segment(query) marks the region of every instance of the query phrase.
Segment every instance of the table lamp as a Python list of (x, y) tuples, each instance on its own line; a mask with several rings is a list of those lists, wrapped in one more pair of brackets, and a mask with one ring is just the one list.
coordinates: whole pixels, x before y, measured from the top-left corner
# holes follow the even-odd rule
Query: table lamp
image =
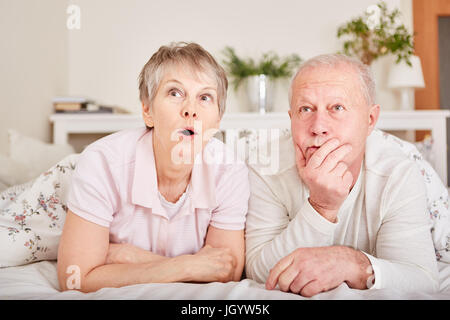
[(424, 88), (425, 86), (421, 65), (420, 58), (417, 56), (411, 56), (410, 59), (412, 66), (409, 66), (403, 59), (400, 63), (395, 63), (391, 68), (389, 74), (388, 83), (388, 87), (394, 89), (400, 90), (401, 94), (401, 110), (413, 110), (414, 106), (412, 101), (410, 98), (410, 92), (415, 88)]

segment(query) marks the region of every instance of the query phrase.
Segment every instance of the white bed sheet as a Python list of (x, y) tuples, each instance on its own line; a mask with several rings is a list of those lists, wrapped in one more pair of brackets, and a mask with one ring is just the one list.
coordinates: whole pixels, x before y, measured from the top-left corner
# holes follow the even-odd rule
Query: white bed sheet
[[(276, 290), (269, 291), (264, 289), (264, 285), (248, 279), (239, 282), (196, 284), (187, 283), (155, 284), (144, 284), (128, 286), (120, 288), (104, 288), (94, 293), (83, 293), (73, 290), (60, 293), (57, 277), (55, 261), (43, 261), (23, 266), (4, 268), (0, 269), (0, 300), (20, 299), (124, 299), (209, 300), (287, 300), (306, 299), (301, 296)], [(384, 299), (440, 299), (450, 300), (450, 264), (440, 263), (441, 287), (440, 292), (432, 294), (418, 292), (410, 293), (403, 293), (394, 289), (368, 290), (359, 290), (349, 289), (346, 284), (328, 292), (317, 295), (310, 299), (369, 299), (373, 300)]]

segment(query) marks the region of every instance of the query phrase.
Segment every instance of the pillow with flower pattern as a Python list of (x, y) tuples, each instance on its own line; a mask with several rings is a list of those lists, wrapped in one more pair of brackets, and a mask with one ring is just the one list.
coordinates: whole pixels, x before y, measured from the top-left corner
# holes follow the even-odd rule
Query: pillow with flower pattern
[[(430, 227), (437, 260), (443, 262), (450, 263), (450, 222), (449, 203), (448, 190), (444, 185), (440, 178), (429, 162), (425, 160), (423, 156), (418, 150), (415, 145), (377, 129), (371, 134), (379, 135), (384, 139), (396, 145), (416, 163), (424, 179), (427, 193), (427, 206), (430, 219)], [(445, 149), (440, 152), (446, 152)]]
[(9, 188), (0, 194), (0, 267), (5, 267), (21, 265), (43, 260), (56, 260), (59, 242), (66, 215), (66, 206), (65, 201), (68, 189), (78, 154), (71, 154), (30, 182)]

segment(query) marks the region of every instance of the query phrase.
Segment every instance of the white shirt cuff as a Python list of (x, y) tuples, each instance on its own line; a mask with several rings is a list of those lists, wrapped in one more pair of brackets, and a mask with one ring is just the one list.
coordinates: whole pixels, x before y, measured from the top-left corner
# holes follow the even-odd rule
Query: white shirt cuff
[(368, 278), (367, 283), (367, 289), (371, 290), (372, 289), (379, 289), (381, 285), (381, 274), (380, 270), (377, 265), (377, 259), (374, 257), (362, 251), (361, 252), (366, 255), (369, 260), (371, 264), (366, 272), (370, 273), (374, 273)]

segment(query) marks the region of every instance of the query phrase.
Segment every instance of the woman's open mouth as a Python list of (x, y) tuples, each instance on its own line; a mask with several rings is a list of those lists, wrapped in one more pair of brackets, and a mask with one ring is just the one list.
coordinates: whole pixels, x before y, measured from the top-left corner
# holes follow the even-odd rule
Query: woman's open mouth
[(178, 132), (180, 133), (186, 137), (192, 137), (197, 134), (193, 129), (194, 128), (187, 127), (183, 129)]

